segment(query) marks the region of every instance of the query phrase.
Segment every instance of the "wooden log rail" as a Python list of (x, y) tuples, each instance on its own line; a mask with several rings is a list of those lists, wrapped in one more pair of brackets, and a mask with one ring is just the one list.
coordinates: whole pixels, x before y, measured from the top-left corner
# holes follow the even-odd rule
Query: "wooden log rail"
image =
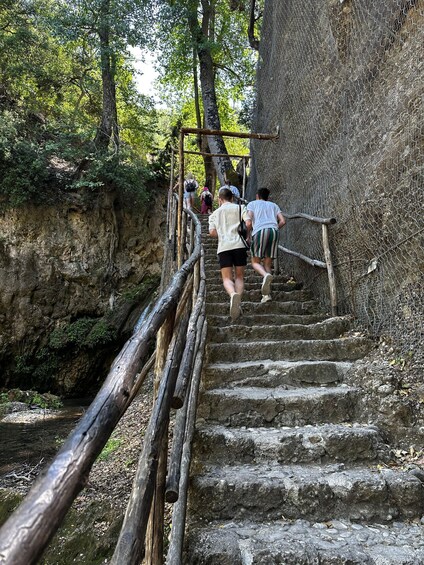
[(283, 212), (284, 217), (287, 219), (291, 219), (302, 218), (317, 224), (321, 224), (321, 232), (323, 249), (325, 260), (325, 262), (310, 258), (300, 253), (280, 245), (277, 247), (282, 251), (298, 258), (310, 265), (316, 267), (326, 269), (328, 278), (329, 286), (331, 312), (332, 316), (337, 316), (337, 296), (335, 276), (334, 271), (330, 248), (329, 239), (328, 227), (336, 223), (336, 218), (321, 218), (302, 213), (294, 214), (287, 214)]
[[(139, 563), (145, 552), (145, 533), (152, 503), (159, 457), (167, 432), (171, 403), (185, 406), (195, 404), (196, 380), (200, 375), (205, 339), (205, 280), (200, 221), (189, 211), (185, 211), (186, 219), (183, 236), (185, 261), (173, 276), (144, 323), (126, 343), (114, 361), (105, 382), (92, 403), (51, 463), (42, 473), (21, 504), (0, 530), (0, 565), (29, 565), (37, 562), (52, 537), (62, 522), (73, 501), (86, 484), (91, 467), (120, 419), (137, 393), (144, 378), (153, 364), (155, 356), (148, 357), (153, 341), (161, 327), (170, 319), (174, 322), (172, 336), (143, 448), (127, 512), (112, 563), (122, 565)], [(173, 490), (179, 490), (174, 476), (180, 476), (181, 444), (179, 439), (172, 465)], [(175, 229), (178, 201), (171, 197), (167, 220)], [(159, 559), (152, 556), (150, 562), (159, 565), (162, 561), (162, 554)], [(176, 240), (175, 234), (168, 233), (166, 237)], [(176, 253), (169, 260), (175, 264)], [(193, 422), (184, 417), (184, 422)], [(163, 485), (163, 500), (166, 493)], [(175, 390), (177, 395), (173, 401)]]

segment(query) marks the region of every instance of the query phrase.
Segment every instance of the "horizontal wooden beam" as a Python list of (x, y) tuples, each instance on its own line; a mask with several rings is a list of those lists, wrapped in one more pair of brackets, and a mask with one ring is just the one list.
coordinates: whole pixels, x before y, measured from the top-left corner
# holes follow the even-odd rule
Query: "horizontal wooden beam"
[(259, 133), (249, 133), (228, 131), (207, 129), (203, 128), (181, 128), (180, 132), (184, 135), (191, 134), (197, 134), (209, 136), (222, 136), (244, 138), (250, 139), (269, 140), (275, 140), (279, 138), (279, 134)]
[(332, 225), (338, 222), (335, 218), (325, 218), (317, 217), (304, 213), (300, 213), (290, 214), (283, 212), (282, 212), (285, 218), (290, 219), (303, 218), (311, 221), (315, 223), (322, 224)]
[(251, 155), (242, 155), (228, 154), (214, 153), (202, 152), (196, 151), (184, 150), (184, 153), (189, 154), (204, 156), (219, 157), (241, 158), (249, 159)]

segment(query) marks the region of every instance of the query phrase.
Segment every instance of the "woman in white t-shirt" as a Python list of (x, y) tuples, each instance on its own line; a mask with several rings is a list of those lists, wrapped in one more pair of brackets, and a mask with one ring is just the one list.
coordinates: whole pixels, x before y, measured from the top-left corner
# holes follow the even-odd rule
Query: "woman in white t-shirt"
[(218, 238), (218, 247), (217, 251), (224, 288), (230, 297), (230, 315), (232, 320), (236, 320), (241, 315), (241, 299), (244, 288), (244, 273), (247, 262), (247, 255), (245, 246), (240, 237), (237, 230), (240, 223), (240, 214), (247, 224), (248, 216), (244, 206), (241, 211), (238, 204), (233, 203), (233, 195), (230, 189), (222, 187), (219, 191), (218, 195), (219, 199), (219, 208), (214, 211), (209, 217), (209, 232), (211, 236)]
[(268, 201), (270, 191), (266, 188), (262, 188), (258, 190), (255, 201), (250, 202), (247, 206), (247, 210), (250, 220), (249, 224), (253, 226), (252, 236), (251, 253), (252, 266), (256, 272), (262, 276), (263, 280), (261, 290), (263, 297), (261, 302), (267, 302), (271, 300), (272, 267), (273, 259), (277, 256), (278, 240), (279, 234), (278, 230), (285, 225), (285, 219), (279, 207), (274, 203)]

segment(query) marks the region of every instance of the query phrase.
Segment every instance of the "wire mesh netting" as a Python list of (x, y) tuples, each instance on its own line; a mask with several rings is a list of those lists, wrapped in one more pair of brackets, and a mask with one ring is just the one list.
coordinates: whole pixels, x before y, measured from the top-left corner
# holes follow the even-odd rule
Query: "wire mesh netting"
[[(390, 334), (403, 349), (418, 349), (423, 336), (424, 212), (423, 202), (424, 134), (424, 0), (387, 0), (376, 2), (368, 0), (289, 0), (279, 2), (268, 0), (265, 5), (258, 73), (258, 95), (254, 131), (271, 131), (280, 126), (280, 138), (276, 143), (252, 142), (254, 160), (250, 197), (257, 186), (267, 186), (275, 199), (287, 213), (304, 212), (318, 216), (335, 217), (338, 223), (330, 228), (331, 246), (337, 282), (339, 313), (351, 313), (377, 335)], [(303, 220), (289, 220), (283, 236), (283, 245), (312, 258), (324, 260), (320, 227)], [(287, 272), (304, 281), (325, 304), (329, 303), (327, 271), (310, 267), (300, 260), (284, 254), (282, 262)]]

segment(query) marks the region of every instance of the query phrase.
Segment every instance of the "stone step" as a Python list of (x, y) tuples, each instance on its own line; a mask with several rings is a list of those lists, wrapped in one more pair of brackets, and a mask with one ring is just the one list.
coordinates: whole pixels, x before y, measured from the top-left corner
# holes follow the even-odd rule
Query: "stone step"
[(343, 464), (325, 465), (284, 466), (274, 462), (257, 464), (212, 466), (201, 465), (202, 474), (193, 476), (190, 511), (193, 517), (199, 512), (204, 520), (240, 520), (251, 519), (256, 521), (282, 519), (305, 519), (317, 521), (340, 519), (371, 521), (390, 521), (394, 519), (417, 519), (421, 518), (424, 501), (424, 487), (420, 480), (411, 473), (386, 469), (381, 470), (364, 467), (347, 467)]
[[(251, 317), (251, 323), (255, 323), (259, 325), (268, 325), (277, 326), (287, 324), (311, 324), (322, 321), (327, 317), (323, 314), (313, 314), (309, 315), (305, 314), (287, 314), (267, 313), (265, 314), (256, 314)], [(208, 315), (208, 326), (211, 327), (217, 326), (222, 327), (230, 327), (237, 328), (239, 325), (246, 326), (246, 318), (243, 316), (233, 322), (230, 318), (227, 311), (224, 315)]]
[(353, 364), (346, 362), (312, 361), (260, 361), (250, 362), (236, 363), (223, 363), (209, 364), (204, 368), (203, 385), (206, 389), (221, 387), (225, 382), (225, 387), (266, 387), (270, 388), (277, 387), (302, 387), (332, 385), (342, 382), (345, 374)]
[(300, 340), (333, 339), (338, 337), (346, 332), (350, 324), (349, 318), (331, 318), (314, 324), (290, 324), (277, 326), (259, 325), (243, 325), (241, 322), (238, 326), (216, 327), (211, 327), (209, 331), (209, 341), (216, 343), (225, 343), (232, 340), (243, 341), (283, 340), (302, 339)]
[(331, 360), (335, 361), (354, 360), (361, 358), (370, 350), (370, 343), (368, 339), (360, 337), (348, 337), (339, 339), (325, 340), (284, 340), (219, 343), (210, 343), (207, 347), (208, 362), (213, 363), (225, 361), (229, 359), (233, 362), (243, 361), (272, 360)]
[(235, 427), (259, 427), (302, 426), (311, 424), (348, 422), (352, 418), (356, 402), (357, 390), (346, 386), (337, 387), (314, 387), (289, 390), (281, 388), (244, 387), (238, 388), (223, 388), (204, 391), (198, 408), (198, 420), (205, 420)]
[(186, 565), (193, 565), (320, 565), (419, 565), (424, 563), (424, 528), (421, 524), (396, 522), (387, 524), (358, 524), (345, 520), (332, 520), (325, 522), (311, 522), (299, 519), (294, 521), (282, 520), (267, 523), (249, 521), (237, 522), (231, 521), (210, 523), (202, 528), (189, 529)]
[(223, 461), (227, 464), (256, 463), (268, 460), (284, 464), (343, 462), (368, 461), (377, 459), (389, 461), (389, 448), (384, 444), (376, 428), (367, 426), (340, 424), (326, 424), (318, 426), (307, 426), (292, 428), (231, 428), (220, 425), (208, 426), (201, 426), (197, 429), (194, 449), (198, 459), (212, 463)]
[[(289, 300), (284, 302), (269, 302), (263, 304), (259, 302), (242, 302), (242, 308), (243, 316), (262, 314), (312, 314), (318, 312), (318, 307), (316, 301), (312, 301), (300, 302), (292, 300)], [(229, 315), (229, 305), (230, 301), (229, 298), (226, 302), (218, 303), (210, 303), (206, 305), (206, 313), (216, 315)]]
[[(282, 279), (278, 280), (276, 276), (272, 284), (272, 289), (273, 293), (280, 292), (286, 292), (288, 293), (300, 290), (302, 285), (300, 283), (296, 284), (289, 284)], [(251, 290), (256, 290), (260, 291), (262, 282), (262, 278), (256, 276), (256, 280), (252, 277), (245, 280), (245, 292)], [(221, 292), (222, 295), (226, 297), (227, 295), (222, 285), (222, 281), (218, 281), (214, 282), (208, 281), (207, 284), (207, 293)], [(302, 291), (307, 295), (310, 300), (311, 295), (310, 291)]]
[[(287, 292), (285, 291), (277, 291), (273, 288), (271, 294), (274, 305), (276, 301), (306, 301), (311, 300), (311, 294), (302, 290), (295, 290)], [(211, 292), (207, 291), (206, 298), (206, 303), (221, 303), (226, 302), (228, 305), (229, 298), (228, 294), (222, 289), (222, 291), (213, 291)], [(242, 302), (260, 302), (263, 297), (259, 286), (255, 289), (243, 291)]]

